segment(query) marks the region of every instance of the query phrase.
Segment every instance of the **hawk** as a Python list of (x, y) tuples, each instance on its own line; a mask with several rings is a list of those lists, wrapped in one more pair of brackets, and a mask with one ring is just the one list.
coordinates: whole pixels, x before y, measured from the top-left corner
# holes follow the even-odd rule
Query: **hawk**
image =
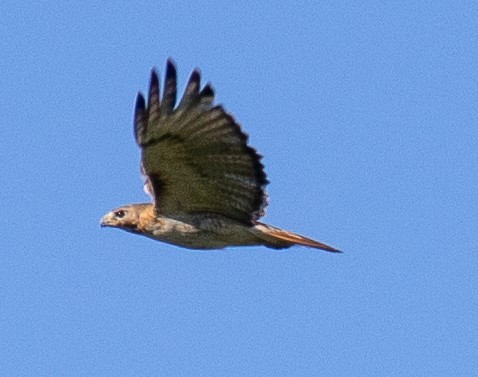
[(132, 204), (123, 206), (108, 213), (101, 219), (101, 226), (118, 228), (164, 242), (192, 249), (219, 249), (231, 246), (263, 245), (275, 249), (281, 249), (299, 245), (335, 252), (340, 251), (321, 242), (259, 222), (259, 218), (264, 215), (267, 199), (265, 188), (268, 182), (260, 156), (248, 143), (248, 138), (235, 120), (222, 106), (214, 104), (214, 91), (209, 82), (201, 88), (199, 70), (193, 70), (183, 96), (177, 105), (177, 77), (175, 64), (169, 58), (167, 62), (164, 88), (161, 96), (158, 74), (154, 68), (152, 71), (147, 105), (143, 95), (138, 92), (134, 114), (134, 127), (135, 139), (141, 150), (141, 170), (145, 178), (145, 190), (153, 198), (153, 203)]

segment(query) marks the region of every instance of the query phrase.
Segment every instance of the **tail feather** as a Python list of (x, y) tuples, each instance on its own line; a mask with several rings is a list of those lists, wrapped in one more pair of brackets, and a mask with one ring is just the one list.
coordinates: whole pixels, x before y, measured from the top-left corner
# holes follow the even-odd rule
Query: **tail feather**
[(332, 252), (340, 253), (341, 251), (335, 248), (325, 244), (292, 232), (284, 230), (268, 225), (259, 222), (256, 227), (260, 232), (259, 237), (265, 241), (265, 246), (278, 249), (285, 248), (296, 245), (300, 245)]

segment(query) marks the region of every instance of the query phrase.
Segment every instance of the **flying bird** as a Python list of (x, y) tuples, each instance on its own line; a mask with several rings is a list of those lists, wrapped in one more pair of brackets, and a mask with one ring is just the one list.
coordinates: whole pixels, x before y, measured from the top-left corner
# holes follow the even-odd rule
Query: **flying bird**
[(147, 104), (141, 92), (137, 94), (134, 116), (134, 132), (136, 141), (141, 149), (141, 170), (145, 179), (145, 190), (152, 197), (153, 203), (131, 204), (120, 207), (106, 214), (101, 220), (101, 226), (118, 228), (164, 242), (191, 249), (219, 249), (231, 246), (263, 245), (275, 249), (281, 249), (299, 245), (335, 252), (339, 250), (318, 241), (259, 222), (268, 202), (265, 187), (268, 182), (260, 156), (248, 143), (248, 138), (235, 120), (222, 106), (214, 104), (214, 91), (209, 82), (201, 88), (200, 74), (197, 69), (192, 72), (183, 96), (176, 106), (177, 88), (177, 76), (175, 64), (169, 58), (167, 62), (164, 89), (161, 95), (158, 75), (155, 69), (152, 70)]

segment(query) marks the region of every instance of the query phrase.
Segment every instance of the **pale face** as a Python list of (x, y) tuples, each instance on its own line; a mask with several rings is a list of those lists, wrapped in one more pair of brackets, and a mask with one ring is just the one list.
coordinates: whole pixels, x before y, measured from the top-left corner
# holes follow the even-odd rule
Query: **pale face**
[(103, 216), (100, 222), (101, 227), (114, 227), (123, 229), (129, 231), (135, 231), (137, 228), (139, 216), (137, 209), (130, 205), (120, 207), (110, 212)]

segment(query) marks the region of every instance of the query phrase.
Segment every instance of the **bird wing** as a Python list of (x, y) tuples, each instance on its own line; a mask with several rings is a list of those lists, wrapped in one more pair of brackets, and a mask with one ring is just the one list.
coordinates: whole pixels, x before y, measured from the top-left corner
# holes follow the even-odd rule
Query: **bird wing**
[(164, 89), (161, 100), (158, 75), (153, 68), (152, 72), (147, 106), (143, 95), (138, 93), (135, 110), (135, 137), (142, 151), (141, 161), (142, 171), (146, 178), (145, 189), (151, 194), (158, 214), (170, 216), (203, 212), (216, 213), (246, 224), (252, 224), (263, 215), (267, 202), (265, 187), (268, 182), (258, 153), (247, 144), (248, 137), (241, 129), (232, 116), (226, 112), (222, 106), (214, 104), (214, 91), (208, 83), (201, 90), (200, 83), (200, 73), (195, 69), (191, 75), (182, 98), (176, 107), (177, 79), (175, 64), (169, 58), (167, 65)]

